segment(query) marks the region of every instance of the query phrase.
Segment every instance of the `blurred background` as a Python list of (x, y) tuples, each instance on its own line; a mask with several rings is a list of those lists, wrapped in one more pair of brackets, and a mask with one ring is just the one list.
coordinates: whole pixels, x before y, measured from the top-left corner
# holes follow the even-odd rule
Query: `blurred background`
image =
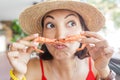
[[(29, 6), (34, 5), (37, 3), (43, 1), (41, 0), (0, 0), (0, 80), (9, 80), (9, 71), (11, 68), (11, 67), (7, 59), (6, 53), (8, 49), (9, 44), (25, 36), (27, 35), (21, 30), (18, 20), (19, 16), (19, 15), (25, 8)], [(105, 15), (106, 19), (106, 23), (104, 27), (98, 34), (100, 34), (105, 38), (108, 40), (109, 44), (110, 45), (114, 48), (115, 52), (113, 56), (113, 58), (120, 58), (120, 0), (80, 0), (80, 1), (92, 4), (93, 5), (100, 9), (103, 14)]]

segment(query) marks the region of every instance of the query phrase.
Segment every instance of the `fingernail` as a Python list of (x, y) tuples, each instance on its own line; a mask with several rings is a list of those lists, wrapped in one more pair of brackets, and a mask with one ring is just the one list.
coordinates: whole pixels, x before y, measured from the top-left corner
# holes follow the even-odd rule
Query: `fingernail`
[(26, 46), (23, 50), (23, 52), (25, 52), (26, 54), (28, 47)]
[(79, 33), (83, 34), (86, 33), (84, 32), (86, 31), (83, 31)]
[(82, 41), (82, 39), (79, 39), (79, 41)]
[(90, 47), (95, 47), (95, 44), (89, 44)]
[(38, 37), (40, 35), (37, 33), (32, 35), (34, 35), (34, 37)]
[(33, 42), (33, 45), (38, 46), (40, 44), (37, 42)]
[(27, 46), (23, 49), (28, 49), (28, 46)]

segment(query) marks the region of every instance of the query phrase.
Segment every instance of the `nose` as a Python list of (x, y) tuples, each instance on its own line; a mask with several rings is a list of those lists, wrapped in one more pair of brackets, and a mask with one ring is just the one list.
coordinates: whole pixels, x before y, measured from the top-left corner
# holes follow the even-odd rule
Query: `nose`
[(66, 37), (67, 30), (63, 27), (59, 27), (56, 32), (56, 39), (62, 39)]

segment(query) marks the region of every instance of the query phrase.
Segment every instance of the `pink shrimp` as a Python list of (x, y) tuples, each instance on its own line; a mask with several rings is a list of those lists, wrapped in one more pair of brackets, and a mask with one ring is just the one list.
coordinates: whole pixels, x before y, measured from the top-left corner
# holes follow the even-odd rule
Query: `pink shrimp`
[[(67, 42), (78, 41), (80, 41), (78, 40), (86, 37), (84, 36), (83, 36), (80, 34), (76, 35), (74, 35), (61, 39), (51, 39), (42, 37), (38, 37), (32, 41), (34, 41), (40, 43), (54, 44), (62, 44)], [(85, 48), (86, 44), (82, 44), (82, 47), (77, 49), (77, 51), (83, 50)], [(45, 51), (40, 50), (35, 47), (34, 47), (37, 52), (42, 52), (43, 53)]]

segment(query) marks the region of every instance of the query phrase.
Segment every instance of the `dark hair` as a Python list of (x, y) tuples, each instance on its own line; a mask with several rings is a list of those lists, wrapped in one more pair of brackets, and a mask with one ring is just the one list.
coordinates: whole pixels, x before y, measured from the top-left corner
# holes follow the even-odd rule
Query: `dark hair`
[[(39, 54), (40, 59), (47, 60), (52, 60), (53, 58), (53, 57), (48, 50), (45, 44), (43, 44), (41, 48), (42, 51), (43, 49), (44, 53), (43, 54)], [(78, 51), (75, 53), (75, 56), (78, 56), (79, 59), (84, 59), (84, 58), (89, 56), (89, 54), (87, 48), (82, 49), (84, 50)], [(81, 15), (80, 15), (76, 13), (79, 17), (80, 22), (83, 30), (85, 31), (89, 31), (89, 30), (85, 24), (84, 20)], [(45, 28), (43, 27), (44, 23), (44, 17), (42, 20), (42, 27)], [(82, 45), (81, 43), (80, 48)]]

